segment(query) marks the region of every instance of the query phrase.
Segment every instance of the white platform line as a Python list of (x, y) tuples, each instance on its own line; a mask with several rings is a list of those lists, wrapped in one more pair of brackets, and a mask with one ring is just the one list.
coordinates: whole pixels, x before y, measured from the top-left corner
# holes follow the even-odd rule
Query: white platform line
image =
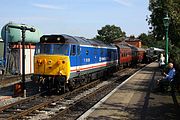
[(100, 105), (104, 102), (114, 93), (121, 87), (129, 80), (139, 72), (145, 68), (144, 66), (143, 68), (134, 73), (133, 75), (128, 78), (118, 86), (112, 91), (102, 99), (96, 104), (87, 111), (76, 120), (83, 120), (87, 118), (96, 108), (100, 107)]

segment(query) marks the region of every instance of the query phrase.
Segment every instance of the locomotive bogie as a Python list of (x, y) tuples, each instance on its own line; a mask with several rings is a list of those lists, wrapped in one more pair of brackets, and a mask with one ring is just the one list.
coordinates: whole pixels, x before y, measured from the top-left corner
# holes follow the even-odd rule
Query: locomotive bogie
[(58, 91), (62, 91), (62, 88), (64, 92), (64, 86), (66, 82), (67, 79), (66, 76), (60, 75), (55, 76), (47, 75), (36, 75), (33, 77), (39, 78), (37, 79), (36, 80), (37, 84), (38, 82), (39, 87), (39, 91), (50, 90), (54, 88)]

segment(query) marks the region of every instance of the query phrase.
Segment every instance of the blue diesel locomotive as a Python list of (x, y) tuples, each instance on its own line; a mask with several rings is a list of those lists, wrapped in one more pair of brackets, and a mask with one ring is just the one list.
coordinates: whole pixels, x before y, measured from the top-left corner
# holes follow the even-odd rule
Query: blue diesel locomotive
[(82, 37), (76, 37), (62, 34), (64, 35), (45, 35), (40, 38), (40, 43), (37, 44), (36, 47), (34, 59), (34, 79), (37, 80), (41, 88), (55, 88), (59, 91), (64, 91), (74, 88), (79, 83), (91, 81), (93, 79), (97, 79), (112, 73), (115, 71), (118, 65), (118, 52), (117, 48), (113, 45), (104, 43), (100, 41), (96, 40), (92, 40), (86, 39)]

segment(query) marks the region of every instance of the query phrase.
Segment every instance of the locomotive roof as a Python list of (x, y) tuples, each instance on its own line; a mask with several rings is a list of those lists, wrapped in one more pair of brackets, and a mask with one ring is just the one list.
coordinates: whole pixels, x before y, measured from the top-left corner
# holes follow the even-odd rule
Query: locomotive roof
[(44, 35), (40, 38), (40, 42), (47, 43), (62, 43), (75, 44), (86, 45), (95, 46), (99, 47), (97, 46), (108, 47), (116, 47), (111, 44), (107, 44), (101, 41), (97, 40), (93, 40), (87, 39), (83, 37), (72, 36), (64, 34), (60, 34), (62, 35)]

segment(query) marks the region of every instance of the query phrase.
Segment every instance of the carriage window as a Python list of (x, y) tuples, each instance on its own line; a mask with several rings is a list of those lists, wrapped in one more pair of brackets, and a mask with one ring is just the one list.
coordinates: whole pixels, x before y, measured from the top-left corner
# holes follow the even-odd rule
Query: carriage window
[(88, 49), (87, 51), (86, 49), (86, 55), (90, 54), (89, 53)]
[(71, 48), (71, 54), (72, 56), (76, 55), (76, 45), (72, 45)]

